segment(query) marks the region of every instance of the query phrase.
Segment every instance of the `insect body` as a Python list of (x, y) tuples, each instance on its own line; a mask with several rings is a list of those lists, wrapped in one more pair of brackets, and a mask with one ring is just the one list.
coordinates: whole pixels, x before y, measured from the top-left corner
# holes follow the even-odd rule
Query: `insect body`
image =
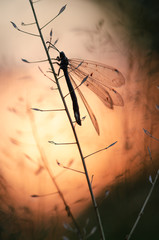
[(79, 108), (77, 98), (73, 87), (69, 77), (68, 70), (68, 60), (64, 53), (65, 52), (60, 52), (60, 57), (58, 59), (60, 62), (61, 60), (60, 65), (60, 69), (62, 69), (66, 80), (70, 95), (72, 100), (73, 106), (74, 115), (77, 123), (80, 125), (81, 125), (81, 122)]

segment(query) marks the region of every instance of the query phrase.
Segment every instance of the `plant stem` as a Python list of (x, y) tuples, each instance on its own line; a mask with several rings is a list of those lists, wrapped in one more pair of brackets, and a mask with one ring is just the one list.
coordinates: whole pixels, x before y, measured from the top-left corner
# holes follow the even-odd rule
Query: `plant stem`
[(42, 148), (40, 144), (38, 139), (39, 139), (38, 135), (34, 121), (33, 115), (32, 112), (29, 107), (27, 109), (30, 119), (32, 130), (33, 135), (37, 146), (37, 148), (40, 154), (41, 158), (42, 161), (44, 166), (48, 173), (48, 174), (50, 177), (57, 190), (60, 197), (64, 204), (66, 212), (67, 212), (68, 218), (69, 216), (72, 220), (76, 228), (79, 235), (79, 239), (82, 240), (83, 238), (83, 234), (80, 229), (80, 228), (77, 223), (72, 213), (70, 208), (65, 199), (63, 194), (58, 185), (53, 174), (48, 165), (47, 159), (45, 155), (45, 153)]
[(148, 202), (153, 190), (159, 176), (159, 170), (158, 170), (156, 175), (155, 178), (154, 182), (153, 182), (150, 190), (141, 209), (135, 222), (129, 234), (126, 238), (126, 240), (129, 240), (131, 237), (140, 219), (144, 212), (144, 210)]
[(79, 141), (73, 124), (68, 108), (66, 103), (57, 77), (52, 63), (51, 61), (51, 57), (50, 56), (44, 40), (41, 29), (39, 25), (38, 21), (34, 8), (32, 1), (33, 0), (29, 0), (33, 13), (35, 20), (39, 33), (40, 37), (46, 53), (48, 60), (49, 63), (57, 85), (61, 98), (64, 105), (65, 110), (67, 115), (73, 132), (76, 142), (79, 152), (82, 162), (86, 177), (92, 201), (96, 215), (98, 226), (100, 232), (101, 240), (105, 240), (105, 238), (102, 224), (100, 216), (98, 207), (94, 196), (91, 184), (88, 173), (86, 165), (84, 158)]

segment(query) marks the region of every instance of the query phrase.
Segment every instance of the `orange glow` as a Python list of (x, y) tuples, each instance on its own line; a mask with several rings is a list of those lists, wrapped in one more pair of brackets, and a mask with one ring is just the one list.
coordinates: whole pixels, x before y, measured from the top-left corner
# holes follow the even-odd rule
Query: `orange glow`
[[(46, 169), (46, 165), (56, 181), (64, 196), (76, 216), (89, 205), (91, 201), (85, 176), (82, 174), (59, 167), (57, 161), (64, 165), (83, 172), (83, 167), (76, 147), (73, 145), (58, 146), (48, 143), (49, 139), (58, 143), (63, 142), (74, 142), (74, 138), (65, 112), (40, 112), (32, 111), (31, 108), (50, 109), (64, 108), (57, 91), (52, 89), (53, 84), (41, 74), (35, 65), (28, 66), (18, 65), (16, 63), (8, 69), (1, 72), (1, 84), (0, 88), (1, 98), (0, 106), (1, 118), (0, 130), (1, 134), (0, 152), (2, 171), (10, 186), (11, 195), (16, 204), (29, 206), (33, 210), (45, 213), (58, 210), (60, 215), (66, 215), (64, 206), (57, 192), (57, 189)], [(131, 73), (131, 71), (128, 53), (123, 55), (119, 52), (112, 53), (110, 48), (106, 54), (96, 53), (92, 56), (91, 52), (86, 52), (77, 35), (73, 42), (73, 31), (69, 32), (68, 25), (71, 24), (72, 18), (76, 16), (75, 12), (69, 19), (67, 11), (66, 14), (68, 23), (67, 30), (57, 19), (57, 26), (55, 25), (56, 36), (60, 35), (61, 39), (59, 45), (60, 50), (63, 45), (66, 50), (68, 57), (81, 57), (90, 59), (100, 61), (118, 68), (126, 76), (126, 85), (118, 91), (123, 97), (125, 104), (124, 108), (116, 107), (114, 110), (106, 109), (93, 93), (83, 87), (83, 92), (92, 107), (99, 122), (101, 136), (97, 135), (91, 123), (87, 113), (80, 99), (79, 100), (80, 110), (82, 116), (87, 116), (81, 127), (76, 126), (76, 128), (84, 155), (85, 156), (91, 153), (108, 146), (117, 140), (117, 144), (106, 150), (96, 154), (86, 159), (88, 169), (90, 178), (94, 174), (92, 186), (96, 197), (107, 189), (110, 189), (112, 184), (119, 180), (130, 176), (141, 168), (144, 160), (143, 158), (145, 151), (145, 136), (142, 129), (148, 127), (151, 122), (151, 116), (145, 117), (147, 96), (146, 90), (143, 91), (147, 74), (144, 70), (139, 71), (136, 65)], [(14, 32), (15, 46), (17, 50), (14, 54), (20, 58), (23, 52), (27, 59), (38, 58), (43, 58), (43, 51), (40, 44), (30, 42), (29, 38)], [(140, 63), (144, 60), (144, 54), (140, 56), (134, 49), (135, 62)], [(154, 83), (151, 90), (154, 94), (153, 105), (158, 99), (157, 94), (156, 83)], [(29, 198), (34, 194), (41, 195), (55, 193), (54, 195), (38, 198)], [(68, 98), (68, 105), (72, 116), (72, 104)], [(62, 82), (63, 90), (67, 93), (66, 85)], [(84, 24), (77, 19), (79, 28)], [(60, 33), (60, 28), (65, 29), (64, 34)], [(61, 21), (65, 22), (63, 15)], [(95, 11), (94, 6), (92, 6), (92, 11)], [(154, 132), (157, 136), (158, 129)], [(47, 31), (46, 36), (50, 35)], [(46, 14), (43, 20), (45, 22)], [(56, 8), (59, 9), (58, 3)], [(99, 19), (98, 13), (96, 18)], [(19, 36), (21, 40), (17, 40)]]

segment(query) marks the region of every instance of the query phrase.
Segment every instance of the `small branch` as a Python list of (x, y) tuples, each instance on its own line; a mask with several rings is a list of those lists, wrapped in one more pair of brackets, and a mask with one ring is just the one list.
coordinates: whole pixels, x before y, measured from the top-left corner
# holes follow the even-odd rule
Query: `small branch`
[(36, 24), (36, 22), (31, 23), (27, 23), (21, 22), (21, 25), (24, 26), (28, 26)]
[(78, 88), (86, 81), (89, 76), (88, 74), (81, 82), (81, 83), (70, 92), (65, 95), (64, 98), (65, 98), (69, 95), (70, 95), (72, 91), (74, 91)]
[(111, 147), (117, 143), (117, 141), (113, 143), (107, 147), (104, 148), (90, 154), (84, 157), (85, 158), (89, 157), (97, 153), (107, 149)]
[(65, 166), (56, 160), (56, 161), (58, 165), (59, 166), (65, 169), (66, 169), (80, 173), (84, 174), (86, 173), (75, 169), (70, 168)]
[(39, 29), (41, 30), (47, 26), (49, 24), (55, 19), (65, 10), (66, 6), (65, 4), (60, 10), (58, 14), (48, 22), (43, 26)]
[(48, 62), (48, 59), (41, 60), (35, 61), (29, 61), (25, 59), (22, 58), (21, 60), (26, 63), (39, 63)]
[(100, 206), (101, 206), (105, 199), (109, 196), (110, 192), (109, 190), (106, 190), (104, 196), (103, 200), (102, 198), (101, 201), (97, 204)]
[(34, 194), (29, 197), (31, 197), (35, 198), (44, 197), (56, 194), (60, 193), (58, 192), (54, 192), (52, 193), (51, 193), (39, 195)]
[(137, 218), (129, 234), (126, 238), (126, 240), (129, 240), (131, 237), (140, 219), (144, 212), (144, 210), (148, 202), (153, 190), (159, 176), (159, 170), (158, 170), (156, 175), (155, 178), (154, 182), (152, 182), (152, 185), (150, 190), (142, 207), (140, 212), (139, 213)]
[(65, 109), (46, 109), (45, 111), (45, 109), (31, 108), (31, 110), (43, 112), (47, 112), (56, 111), (65, 111)]
[(151, 136), (153, 135), (145, 129), (143, 127), (143, 129), (145, 133), (146, 134), (152, 138), (157, 141), (159, 141), (159, 139), (155, 137)]
[(76, 142), (64, 143), (57, 143), (53, 141), (47, 141), (50, 143), (56, 145), (65, 145), (78, 144)]
[(37, 3), (38, 2), (42, 0), (36, 0), (32, 2), (34, 3), (33, 4)]
[(150, 158), (151, 162), (152, 161), (152, 157), (150, 148), (148, 147), (147, 146)]
[(156, 104), (156, 108), (159, 112), (159, 105)]
[[(40, 67), (38, 66), (39, 69), (44, 76), (56, 84), (56, 81), (55, 81), (44, 73)], [(57, 87), (57, 89), (58, 89), (58, 88)]]
[(18, 28), (14, 22), (10, 21), (14, 28), (19, 31), (26, 34), (38, 37), (39, 37), (41, 36), (33, 33), (32, 33), (24, 31)]
[[(81, 121), (84, 121), (86, 117), (87, 116), (83, 116), (81, 119)], [(76, 124), (78, 122), (74, 121), (72, 122)]]
[(93, 182), (94, 175), (92, 175), (91, 180), (91, 186)]

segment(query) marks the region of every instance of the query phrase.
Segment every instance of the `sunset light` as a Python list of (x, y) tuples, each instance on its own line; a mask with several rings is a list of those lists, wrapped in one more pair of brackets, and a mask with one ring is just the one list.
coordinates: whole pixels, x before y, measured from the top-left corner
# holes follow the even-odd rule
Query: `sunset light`
[[(156, 188), (158, 176), (159, 137), (158, 118), (159, 91), (158, 86), (158, 50), (151, 25), (151, 18), (147, 6), (143, 7), (141, 2), (122, 1), (121, 5), (114, 1), (108, 3), (93, 1), (59, 1), (55, 0), (25, 1), (16, 0), (12, 3), (6, 2), (0, 4), (3, 11), (1, 15), (1, 30), (0, 89), (1, 96), (0, 109), (1, 120), (0, 129), (1, 134), (0, 151), (1, 166), (0, 175), (0, 212), (0, 236), (3, 240), (32, 239), (36, 240), (69, 239), (130, 239), (132, 234), (138, 239), (149, 239), (150, 234), (155, 239), (157, 231), (155, 227), (158, 220), (156, 203), (159, 199), (159, 195), (154, 195), (151, 209), (155, 212), (153, 222), (150, 208), (143, 218), (143, 223), (136, 229), (139, 219), (134, 223), (148, 195), (148, 200), (152, 193), (150, 187)], [(133, 14), (133, 9), (143, 10), (139, 27)], [(143, 231), (147, 224), (151, 224), (149, 230)], [(39, 23), (41, 28), (36, 27), (35, 20)], [(147, 29), (143, 24), (147, 18)], [(67, 83), (67, 73), (71, 83)], [(37, 21), (34, 15), (34, 8), (37, 15)], [(40, 30), (43, 35), (39, 35)], [(51, 73), (55, 70), (56, 74)]]

